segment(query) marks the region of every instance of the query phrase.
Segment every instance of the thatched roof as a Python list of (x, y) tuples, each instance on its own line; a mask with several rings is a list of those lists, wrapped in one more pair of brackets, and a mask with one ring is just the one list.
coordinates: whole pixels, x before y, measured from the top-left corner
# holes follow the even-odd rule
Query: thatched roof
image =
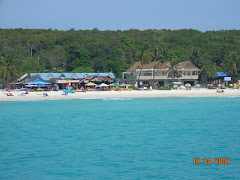
[[(151, 62), (147, 64), (143, 64), (143, 66), (140, 61), (139, 62), (135, 62), (126, 72), (132, 72), (136, 70), (137, 69), (152, 69), (150, 68), (157, 69), (166, 69), (170, 67), (171, 65), (171, 63), (169, 62), (162, 63), (159, 61)], [(184, 61), (182, 62), (181, 62), (177, 68), (191, 69), (198, 70), (198, 68), (190, 61)]]
[(140, 68), (145, 69), (152, 69), (150, 68), (159, 69), (166, 69), (170, 63), (168, 62), (162, 63), (159, 61), (151, 62), (147, 64), (143, 64), (143, 66), (140, 61), (139, 62), (135, 62), (127, 71), (128, 72), (132, 72), (137, 69), (142, 69)]
[(139, 61), (140, 62), (136, 62), (125, 72), (132, 72), (136, 69), (142, 68), (141, 67), (141, 62)]
[(183, 61), (183, 63), (182, 61), (178, 67), (179, 68), (189, 69), (193, 69), (198, 70), (198, 68), (190, 61)]

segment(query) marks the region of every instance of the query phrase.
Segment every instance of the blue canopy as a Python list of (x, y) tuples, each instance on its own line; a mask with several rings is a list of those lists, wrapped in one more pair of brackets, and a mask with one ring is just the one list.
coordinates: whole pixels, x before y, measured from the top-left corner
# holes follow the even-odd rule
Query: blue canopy
[(226, 72), (217, 72), (217, 76), (220, 77), (224, 77), (228, 76), (228, 73)]
[(46, 82), (41, 79), (41, 78), (38, 77), (33, 81), (25, 83), (26, 86), (26, 84), (31, 85), (50, 85), (51, 83)]

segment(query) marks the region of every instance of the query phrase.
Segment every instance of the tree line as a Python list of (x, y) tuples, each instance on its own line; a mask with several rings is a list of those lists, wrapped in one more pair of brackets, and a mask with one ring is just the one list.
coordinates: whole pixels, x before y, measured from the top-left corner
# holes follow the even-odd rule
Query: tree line
[(5, 83), (11, 81), (25, 73), (32, 72), (108, 72), (112, 71), (117, 77), (121, 77), (121, 72), (126, 71), (134, 62), (141, 61), (145, 63), (152, 61), (160, 61), (164, 62), (168, 61), (173, 63), (190, 60), (202, 71), (202, 78), (210, 78), (218, 71), (223, 71), (227, 72), (237, 80), (240, 72), (240, 30), (207, 31), (203, 32), (191, 29), (171, 30), (164, 29), (160, 30), (151, 29), (142, 31), (137, 29), (110, 31), (111, 30), (101, 31), (95, 28), (92, 30), (77, 30), (71, 29), (66, 31), (47, 29), (49, 30), (39, 29), (0, 29), (0, 79)]

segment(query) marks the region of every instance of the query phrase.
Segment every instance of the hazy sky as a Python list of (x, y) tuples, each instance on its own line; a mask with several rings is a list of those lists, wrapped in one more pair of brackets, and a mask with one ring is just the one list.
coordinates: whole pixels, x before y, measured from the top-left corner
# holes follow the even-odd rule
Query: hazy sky
[(240, 29), (240, 0), (0, 0), (0, 28), (32, 28), (47, 29), (49, 28), (61, 30), (67, 30), (71, 28), (77, 29), (92, 29), (96, 27), (100, 30), (124, 30), (133, 28), (134, 29), (177, 29), (188, 28), (197, 29), (202, 31), (211, 30)]

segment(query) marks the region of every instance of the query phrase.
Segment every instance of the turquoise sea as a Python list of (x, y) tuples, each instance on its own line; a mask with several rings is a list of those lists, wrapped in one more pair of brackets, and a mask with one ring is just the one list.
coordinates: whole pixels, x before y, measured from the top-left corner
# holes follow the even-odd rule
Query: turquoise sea
[[(171, 98), (121, 99), (117, 98), (111, 99), (61, 100), (13, 102), (0, 103), (0, 179), (87, 179), (91, 180), (98, 179), (224, 179), (240, 179), (240, 97), (227, 97), (225, 98)], [(230, 158), (230, 164), (193, 164), (193, 158), (200, 158), (202, 163), (204, 158), (211, 158), (211, 162), (215, 162), (215, 158)]]

